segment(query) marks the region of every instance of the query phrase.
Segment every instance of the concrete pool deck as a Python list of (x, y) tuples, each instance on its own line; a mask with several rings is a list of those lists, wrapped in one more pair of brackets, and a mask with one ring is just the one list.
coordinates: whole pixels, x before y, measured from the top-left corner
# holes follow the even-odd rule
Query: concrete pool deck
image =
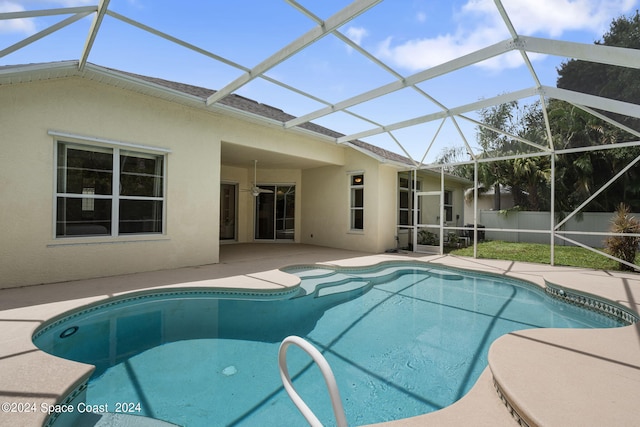
[[(93, 367), (51, 356), (37, 349), (31, 340), (34, 331), (44, 322), (69, 310), (122, 294), (157, 288), (210, 287), (280, 290), (297, 285), (299, 279), (277, 270), (285, 266), (320, 262), (343, 266), (369, 265), (390, 260), (417, 260), (519, 278), (544, 286), (549, 283), (606, 299), (640, 313), (640, 275), (635, 274), (503, 261), (406, 253), (376, 255), (297, 244), (239, 244), (221, 246), (220, 264), (20, 288), (0, 290), (0, 404), (0, 426), (39, 426), (45, 424), (48, 416), (42, 409), (62, 401), (90, 376)], [(539, 329), (512, 333), (495, 340), (489, 354), (489, 365), (471, 391), (455, 404), (436, 412), (417, 417), (380, 424), (390, 427), (431, 425), (442, 426), (512, 426), (516, 425), (545, 426), (640, 426), (640, 324), (620, 328), (584, 330), (560, 329)]]

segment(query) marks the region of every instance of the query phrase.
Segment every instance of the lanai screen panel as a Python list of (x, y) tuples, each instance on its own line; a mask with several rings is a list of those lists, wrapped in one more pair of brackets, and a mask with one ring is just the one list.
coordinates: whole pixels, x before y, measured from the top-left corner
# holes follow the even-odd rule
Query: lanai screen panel
[(206, 105), (216, 104), (232, 92), (282, 109), (296, 117), (282, 122), (285, 129), (309, 122), (321, 124), (345, 136), (335, 138), (338, 144), (361, 138), (418, 162), (432, 163), (446, 147), (456, 146), (471, 159), (479, 153), (476, 135), (481, 109), (509, 101), (540, 102), (545, 109), (549, 99), (561, 99), (596, 113), (622, 112), (628, 117), (640, 117), (640, 107), (554, 88), (559, 63), (574, 58), (638, 69), (640, 54), (634, 50), (593, 45), (614, 18), (631, 13), (638, 5), (599, 1), (577, 4), (568, 2), (499, 0), (491, 1), (419, 2), (380, 0), (285, 1), (189, 2), (175, 3), (140, 0), (106, 0), (93, 2), (50, 1), (48, 9), (38, 8), (39, 3), (5, 3), (0, 11), (0, 66), (76, 59), (80, 70), (89, 63), (217, 90), (206, 99)]

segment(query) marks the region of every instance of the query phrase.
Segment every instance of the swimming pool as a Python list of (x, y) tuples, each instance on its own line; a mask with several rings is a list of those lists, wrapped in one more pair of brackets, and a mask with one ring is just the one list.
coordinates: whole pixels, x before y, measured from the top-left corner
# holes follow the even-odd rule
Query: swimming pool
[[(244, 425), (307, 425), (283, 391), (277, 368), (277, 354), (280, 341), (288, 335), (303, 336), (324, 354), (334, 370), (350, 426), (418, 415), (450, 405), (468, 391), (486, 366), (488, 346), (498, 337), (514, 330), (541, 327), (613, 327), (625, 324), (614, 315), (607, 316), (558, 301), (536, 286), (515, 280), (433, 267), (426, 264), (389, 263), (366, 269), (336, 269), (305, 265), (286, 270), (303, 278), (300, 289), (267, 294), (253, 294), (228, 291), (178, 290), (124, 297), (71, 313), (44, 325), (34, 336), (34, 342), (43, 350), (68, 359), (94, 364), (97, 369), (86, 390), (87, 404), (115, 406), (119, 403), (131, 403), (132, 412), (188, 426)], [(334, 419), (323, 380), (306, 355), (294, 348), (289, 351), (289, 369), (298, 390), (321, 420), (330, 426)]]

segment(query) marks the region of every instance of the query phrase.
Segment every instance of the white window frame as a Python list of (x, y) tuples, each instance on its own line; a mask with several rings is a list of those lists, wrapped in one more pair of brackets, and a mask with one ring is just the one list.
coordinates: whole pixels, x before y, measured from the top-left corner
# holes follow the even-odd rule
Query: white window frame
[[(422, 186), (422, 179), (415, 180), (416, 187), (414, 188), (414, 180), (411, 172), (408, 172), (406, 178), (408, 181), (408, 187), (403, 187), (401, 184), (401, 179), (406, 177), (401, 173), (398, 176), (398, 225), (404, 227), (410, 227), (414, 225), (413, 222), (414, 217), (413, 213), (415, 209), (414, 204), (416, 191), (420, 193)], [(401, 207), (401, 194), (406, 192), (408, 199), (408, 207)], [(422, 214), (421, 205), (422, 207), (421, 199), (418, 197), (418, 204), (417, 208), (418, 212), (418, 218), (421, 218)], [(407, 212), (408, 221), (407, 224), (401, 224), (402, 212)]]
[[(48, 131), (49, 135), (53, 136), (54, 147), (53, 194), (53, 239), (58, 240), (97, 238), (116, 238), (142, 236), (165, 236), (167, 232), (167, 183), (168, 155), (171, 151), (167, 149), (98, 138), (82, 136), (54, 131)], [(112, 155), (112, 195), (98, 195), (86, 193), (70, 193), (58, 192), (58, 152), (60, 144), (81, 149), (98, 152), (109, 150)], [(112, 201), (111, 208), (111, 234), (65, 235), (57, 236), (57, 205), (59, 197), (86, 199), (87, 203), (83, 203), (83, 207), (90, 207), (96, 199), (107, 199)], [(122, 152), (143, 156), (162, 157), (162, 196), (157, 197), (151, 196), (126, 196), (120, 195), (120, 156)], [(120, 216), (119, 208), (121, 200), (133, 200), (156, 201), (162, 202), (162, 220), (160, 232), (129, 233), (119, 234)]]
[[(453, 202), (454, 192), (455, 191), (446, 189), (444, 190), (443, 201), (443, 210), (444, 218), (445, 222), (450, 222), (454, 221), (454, 209)], [(447, 209), (450, 209), (451, 217), (452, 218), (448, 218), (447, 213), (448, 213)], [(447, 196), (448, 194), (449, 204), (446, 203)]]
[[(353, 171), (348, 173), (349, 185), (349, 228), (351, 232), (364, 232), (365, 226), (364, 216), (365, 196), (364, 192), (366, 180), (364, 171)], [(362, 206), (356, 206), (356, 201), (354, 197), (354, 190), (362, 190)], [(362, 212), (362, 228), (355, 228), (356, 214), (358, 211)], [(357, 176), (362, 176), (362, 184), (354, 184), (354, 178)]]

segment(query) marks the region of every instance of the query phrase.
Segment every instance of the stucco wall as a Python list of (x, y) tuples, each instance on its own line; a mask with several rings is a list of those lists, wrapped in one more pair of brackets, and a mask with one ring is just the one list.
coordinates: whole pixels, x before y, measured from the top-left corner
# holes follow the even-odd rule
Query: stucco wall
[(377, 196), (378, 210), (377, 232), (378, 240), (376, 244), (376, 252), (381, 252), (388, 249), (396, 248), (397, 244), (396, 242), (398, 217), (398, 172), (396, 168), (380, 164), (378, 170)]
[[(207, 115), (196, 110), (89, 81), (74, 79), (4, 86), (0, 88), (0, 127), (2, 131), (2, 154), (0, 158), (0, 216), (3, 222), (0, 241), (0, 287), (7, 287), (218, 262), (218, 220), (220, 145), (216, 133), (216, 123)], [(53, 217), (54, 203), (54, 137), (48, 134), (49, 130), (163, 148), (173, 150), (167, 157), (166, 235), (129, 236), (125, 237), (83, 237), (55, 239)]]
[[(0, 151), (0, 257), (0, 288), (216, 263), (219, 257), (219, 215), (220, 181), (236, 183), (240, 189), (251, 187), (253, 172), (249, 158), (247, 167), (221, 164), (222, 141), (231, 149), (255, 148), (336, 165), (302, 169), (258, 169), (258, 182), (265, 184), (292, 184), (296, 185), (295, 242), (379, 253), (395, 246), (398, 193), (397, 169), (350, 148), (307, 135), (221, 113), (206, 111), (81, 78), (69, 78), (0, 86), (0, 123), (2, 147)], [(171, 150), (167, 157), (165, 234), (109, 237), (77, 237), (55, 238), (55, 138), (50, 131), (74, 134), (74, 138), (60, 138), (69, 142), (93, 144), (84, 137)], [(365, 205), (364, 230), (350, 230), (350, 174), (357, 171), (365, 174), (364, 201)], [(247, 191), (238, 194), (238, 242), (253, 242), (254, 199)]]
[[(349, 148), (345, 154), (345, 164), (341, 166), (330, 166), (304, 170), (302, 176), (305, 190), (302, 194), (302, 231), (301, 242), (311, 244), (372, 252), (380, 252), (395, 246), (395, 233), (397, 197), (397, 171), (393, 168), (381, 164), (374, 159)], [(364, 230), (350, 230), (350, 174), (354, 172), (363, 172), (365, 181), (364, 190)]]
[[(2, 148), (0, 152), (0, 213), (3, 223), (0, 233), (0, 288), (114, 275), (219, 262), (219, 195), (221, 181), (237, 183), (239, 188), (249, 188), (253, 177), (252, 167), (221, 166), (221, 142), (308, 158), (332, 164), (345, 164), (345, 147), (303, 134), (284, 131), (281, 127), (261, 124), (226, 114), (205, 111), (81, 78), (70, 78), (0, 86), (0, 121)], [(67, 138), (68, 142), (93, 144), (82, 137), (168, 149), (166, 184), (166, 235), (55, 238), (54, 210), (55, 206), (55, 138), (48, 131), (69, 133), (81, 138)], [(258, 169), (258, 181), (267, 184), (296, 184), (295, 242), (304, 241), (303, 174), (302, 169)], [(249, 192), (239, 192), (238, 242), (253, 242), (254, 201)], [(375, 168), (377, 161), (358, 155)], [(368, 246), (376, 247), (375, 240), (369, 239)]]

